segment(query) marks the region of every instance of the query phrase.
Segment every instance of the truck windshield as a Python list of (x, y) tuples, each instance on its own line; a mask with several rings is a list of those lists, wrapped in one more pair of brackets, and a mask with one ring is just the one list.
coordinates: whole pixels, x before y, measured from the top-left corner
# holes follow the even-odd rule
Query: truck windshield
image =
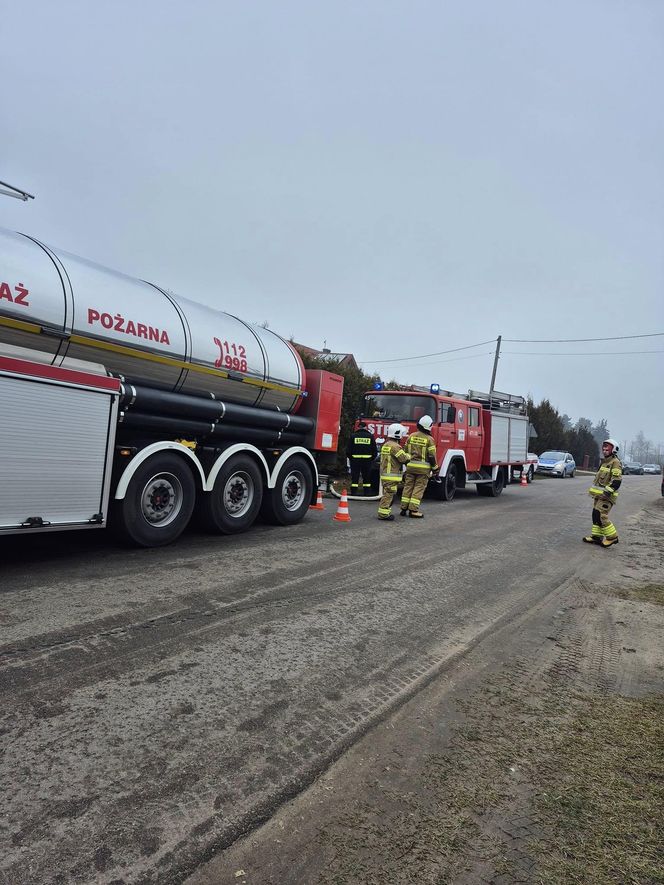
[(435, 401), (428, 396), (399, 394), (393, 395), (381, 394), (365, 395), (362, 413), (363, 417), (376, 418), (392, 421), (405, 421), (416, 422), (426, 414), (436, 421)]

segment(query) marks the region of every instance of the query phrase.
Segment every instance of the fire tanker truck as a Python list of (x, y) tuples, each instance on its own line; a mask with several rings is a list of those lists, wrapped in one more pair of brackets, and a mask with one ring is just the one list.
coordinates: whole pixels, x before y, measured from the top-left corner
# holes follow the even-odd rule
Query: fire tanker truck
[(497, 497), (511, 480), (525, 475), (527, 482), (532, 481), (535, 461), (528, 456), (529, 422), (526, 412), (526, 401), (523, 397), (493, 391), (490, 395), (472, 390), (465, 394), (457, 394), (434, 385), (433, 389), (411, 386), (397, 390), (375, 390), (365, 393), (361, 415), (371, 433), (380, 438), (386, 436), (388, 425), (399, 422), (412, 433), (422, 416), (429, 415), (433, 421), (431, 431), (436, 447), (439, 470), (430, 478), (428, 493), (441, 500), (452, 501), (458, 489), (474, 482), (479, 495)]
[(0, 229), (0, 534), (107, 526), (108, 518), (130, 542), (146, 547), (172, 543), (195, 515), (204, 527), (227, 535), (247, 530), (260, 513), (269, 521), (287, 526), (301, 520), (314, 500), (318, 484), (317, 455), (337, 450), (343, 378), (325, 371), (306, 371), (292, 344), (267, 329), (175, 295), (157, 285), (129, 277), (51, 247), (31, 237)]

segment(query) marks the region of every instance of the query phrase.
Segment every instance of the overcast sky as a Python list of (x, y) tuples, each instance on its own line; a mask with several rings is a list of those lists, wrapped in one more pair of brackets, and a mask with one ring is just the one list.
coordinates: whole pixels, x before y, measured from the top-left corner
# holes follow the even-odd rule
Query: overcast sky
[[(591, 338), (664, 332), (664, 2), (660, 0), (539, 0), (292, 2), (129, 0), (98, 2), (0, 0), (3, 44), (0, 60), (0, 177), (38, 196), (28, 204), (0, 197), (0, 224), (232, 313), (312, 346), (352, 352), (367, 370), (408, 383), (488, 389), (494, 345), (437, 357), (389, 363), (385, 360), (433, 353), (493, 339)], [(664, 443), (664, 336), (593, 344), (504, 344), (495, 387), (549, 400), (572, 417), (607, 418), (611, 432), (623, 442), (641, 430), (656, 443)], [(653, 351), (645, 354), (569, 357), (568, 352)]]

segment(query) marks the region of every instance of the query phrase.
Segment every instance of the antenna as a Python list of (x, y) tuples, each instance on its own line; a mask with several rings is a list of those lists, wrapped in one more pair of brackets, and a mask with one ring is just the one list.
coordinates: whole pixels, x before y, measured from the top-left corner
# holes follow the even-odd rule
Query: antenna
[(34, 199), (34, 195), (31, 194), (6, 182), (0, 181), (0, 194), (25, 201), (29, 199)]

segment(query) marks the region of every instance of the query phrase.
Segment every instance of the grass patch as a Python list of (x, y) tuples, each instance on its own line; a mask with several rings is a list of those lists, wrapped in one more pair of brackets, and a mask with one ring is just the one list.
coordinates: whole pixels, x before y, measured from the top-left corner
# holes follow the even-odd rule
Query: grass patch
[(602, 885), (610, 883), (664, 883), (664, 699), (578, 698), (573, 702), (577, 712), (566, 730), (565, 739), (539, 769), (535, 803), (547, 835), (530, 846), (538, 860), (538, 880), (549, 885)]
[(612, 591), (612, 594), (622, 599), (629, 600), (642, 601), (658, 605), (664, 605), (664, 584), (648, 584), (631, 588), (619, 588)]

